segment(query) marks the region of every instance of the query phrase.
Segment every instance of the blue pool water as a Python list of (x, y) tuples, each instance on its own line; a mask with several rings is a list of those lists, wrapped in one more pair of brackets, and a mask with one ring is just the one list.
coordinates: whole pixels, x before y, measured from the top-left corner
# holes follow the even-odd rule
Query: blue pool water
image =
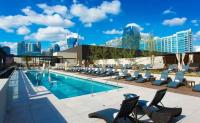
[[(49, 73), (51, 74), (45, 73), (43, 73), (39, 71), (27, 71), (26, 74), (30, 81), (31, 81), (33, 85), (37, 86), (38, 84), (38, 83), (43, 86), (44, 86), (53, 93), (56, 97), (60, 99), (67, 98), (84, 95), (94, 93), (100, 92), (107, 91), (119, 88), (119, 87), (111, 85), (93, 81), (89, 80), (87, 80), (70, 76), (54, 73)], [(38, 82), (36, 78), (38, 78), (39, 81)], [(50, 83), (49, 81), (50, 79)]]

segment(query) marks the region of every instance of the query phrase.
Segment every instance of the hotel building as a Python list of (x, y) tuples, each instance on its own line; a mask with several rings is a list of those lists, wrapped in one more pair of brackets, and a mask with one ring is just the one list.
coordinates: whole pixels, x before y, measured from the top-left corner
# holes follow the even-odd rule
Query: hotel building
[(155, 37), (154, 39), (155, 47), (155, 51), (161, 52), (174, 53), (184, 53), (191, 52), (193, 51), (192, 40), (192, 32), (190, 28), (189, 30), (181, 31), (174, 34), (170, 36), (159, 38), (160, 37)]

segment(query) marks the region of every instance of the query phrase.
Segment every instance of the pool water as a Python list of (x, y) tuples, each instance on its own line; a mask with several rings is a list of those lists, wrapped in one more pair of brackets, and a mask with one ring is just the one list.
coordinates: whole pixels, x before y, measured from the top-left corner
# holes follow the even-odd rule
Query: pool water
[(120, 87), (102, 83), (84, 79), (74, 77), (60, 74), (50, 72), (50, 73), (38, 71), (27, 71), (26, 74), (27, 76), (34, 86), (40, 85), (45, 87), (53, 93), (57, 98), (61, 99), (73, 97), (78, 96), (95, 93), (107, 91), (116, 89)]

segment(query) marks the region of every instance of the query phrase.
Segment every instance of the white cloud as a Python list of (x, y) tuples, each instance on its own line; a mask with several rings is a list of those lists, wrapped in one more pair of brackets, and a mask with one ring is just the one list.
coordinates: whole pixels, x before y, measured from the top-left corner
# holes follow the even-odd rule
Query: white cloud
[(68, 47), (67, 41), (66, 41), (62, 40), (64, 41), (59, 41), (52, 44), (57, 44), (61, 47), (60, 48), (61, 51), (67, 49)]
[(197, 31), (193, 36), (193, 40), (196, 41), (200, 41), (200, 31)]
[(26, 26), (31, 24), (26, 16), (20, 15), (17, 15), (13, 16), (0, 16), (0, 29), (2, 29), (6, 31), (7, 32), (14, 32), (13, 28), (16, 28), (22, 26)]
[(193, 46), (193, 51), (196, 52), (200, 52), (200, 46)]
[(88, 44), (91, 45), (96, 46), (96, 43), (90, 43), (92, 44)]
[(137, 28), (138, 28), (139, 31), (143, 31), (144, 28), (139, 25), (135, 23), (130, 23), (126, 25), (126, 27), (133, 26)]
[[(27, 7), (23, 9), (22, 8), (22, 13), (23, 11), (24, 15), (16, 15), (4, 16), (0, 16), (0, 29), (2, 29), (6, 31), (7, 32), (14, 32), (14, 30), (22, 26), (28, 26), (34, 24), (46, 26), (53, 26), (70, 27), (74, 25), (74, 23), (72, 21), (67, 18), (62, 17), (58, 12), (52, 15), (49, 15), (37, 13), (30, 8), (31, 7)], [(60, 11), (59, 13), (61, 13)]]
[(86, 6), (82, 4), (73, 4), (70, 11), (72, 15), (78, 17), (81, 22), (85, 24), (85, 26), (90, 27), (92, 26), (92, 23), (102, 20), (106, 18), (107, 18), (108, 14), (111, 14), (116, 15), (120, 12), (120, 8), (121, 4), (119, 0), (115, 0), (111, 2), (107, 2), (105, 1), (99, 6), (91, 8), (89, 8)]
[(141, 32), (140, 35), (141, 35), (141, 39), (145, 40), (149, 38), (150, 37), (150, 33), (145, 33)]
[(102, 32), (105, 34), (113, 35), (118, 34), (122, 34), (123, 32), (124, 31), (113, 29), (111, 30), (107, 30)]
[(10, 47), (11, 51), (11, 54), (16, 54), (17, 52), (17, 42), (1, 41), (0, 42), (1, 47), (2, 46), (6, 46)]
[(53, 6), (49, 6), (46, 4), (37, 4), (38, 7), (44, 10), (42, 11), (46, 14), (51, 15), (56, 13), (62, 15), (62, 16), (66, 16), (67, 12), (67, 7), (66, 6), (58, 5)]
[(35, 33), (30, 34), (32, 35), (26, 36), (25, 35), (25, 40), (31, 39), (41, 41), (54, 41), (65, 40), (67, 32), (68, 33), (70, 33), (70, 31), (61, 27), (48, 27), (44, 28), (39, 28), (37, 32)]
[[(72, 37), (78, 34), (71, 32), (67, 29), (60, 27), (47, 27), (45, 28), (39, 28), (37, 32), (35, 33), (33, 33), (27, 36), (25, 36), (25, 40), (30, 40), (45, 41), (60, 41), (65, 40), (69, 37)], [(84, 37), (80, 36), (78, 36), (81, 41), (82, 39), (83, 41)]]
[(199, 20), (193, 19), (195, 20), (191, 20), (191, 23), (195, 26), (199, 26), (200, 22), (200, 20)]
[(17, 29), (17, 34), (21, 35), (25, 35), (31, 32), (30, 31), (26, 26), (22, 26)]
[(173, 8), (169, 8), (169, 9), (164, 10), (162, 14), (176, 14), (176, 12), (171, 9)]
[(69, 27), (73, 26), (74, 24), (71, 20), (64, 18), (58, 14), (48, 15), (41, 14), (34, 12), (36, 11), (31, 10), (31, 8), (29, 7), (25, 7), (27, 8), (22, 9), (22, 12), (24, 12), (28, 19), (30, 23), (41, 25), (50, 26), (54, 26)]
[(183, 18), (175, 18), (164, 20), (162, 24), (168, 26), (179, 26), (184, 24), (187, 20), (187, 18), (185, 17), (181, 17)]
[(108, 41), (106, 41), (105, 46), (112, 47), (120, 47), (122, 44), (122, 37), (120, 37), (118, 38), (112, 39)]
[(77, 2), (77, 0), (73, 0), (73, 3), (76, 4)]

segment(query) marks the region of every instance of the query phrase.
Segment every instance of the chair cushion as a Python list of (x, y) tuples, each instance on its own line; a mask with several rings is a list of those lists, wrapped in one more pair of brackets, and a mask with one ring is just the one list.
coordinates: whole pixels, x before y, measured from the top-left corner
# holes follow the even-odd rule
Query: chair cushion
[(152, 82), (154, 85), (161, 85), (163, 81), (160, 80), (156, 80)]
[(193, 87), (194, 92), (195, 91), (196, 91), (200, 92), (200, 84), (196, 85)]
[(180, 82), (170, 82), (170, 84), (169, 82), (167, 86), (173, 88), (177, 88), (179, 86)]

